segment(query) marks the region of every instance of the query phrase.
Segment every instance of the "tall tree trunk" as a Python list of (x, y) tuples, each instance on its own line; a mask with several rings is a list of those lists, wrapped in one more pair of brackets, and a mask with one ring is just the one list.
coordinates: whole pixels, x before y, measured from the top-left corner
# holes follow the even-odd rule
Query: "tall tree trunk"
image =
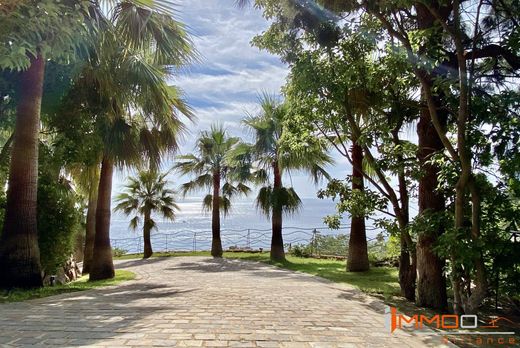
[[(418, 234), (416, 247), (417, 261), (417, 288), (416, 305), (424, 307), (428, 307), (442, 310), (446, 309), (447, 305), (446, 280), (443, 274), (445, 262), (434, 253), (433, 248), (439, 236), (443, 232), (439, 226), (435, 230), (421, 231)], [(419, 141), (419, 145), (418, 156), (423, 174), (419, 180), (419, 197), (418, 201), (419, 209), (419, 214), (424, 215), (439, 213), (445, 210), (445, 201), (443, 195), (437, 191), (439, 168), (428, 163), (432, 155), (443, 149), (442, 143), (431, 121), (428, 110), (421, 110), (421, 116), (417, 129)]]
[[(369, 263), (368, 256), (366, 235), (365, 216), (352, 216), (347, 261), (347, 271), (352, 272), (360, 272), (369, 270)], [(364, 190), (363, 175), (359, 168), (362, 168), (363, 156), (363, 151), (362, 147), (356, 144), (354, 140), (351, 150), (353, 166), (352, 183), (352, 190)]]
[(93, 256), (90, 272), (89, 280), (100, 280), (113, 278), (115, 274), (112, 256), (112, 251), (110, 243), (110, 230), (112, 179), (113, 175), (114, 165), (112, 160), (105, 156), (102, 161), (98, 193), (98, 199), (96, 213), (96, 230), (94, 243)]
[(144, 215), (143, 233), (144, 247), (144, 254), (143, 258), (147, 258), (151, 257), (153, 253), (151, 239), (151, 231), (152, 227), (151, 218), (151, 211), (147, 210)]
[(220, 172), (216, 172), (213, 174), (213, 178), (212, 215), (212, 243), (211, 256), (221, 258), (223, 253), (220, 232)]
[(406, 240), (406, 236), (401, 228), (400, 243), (400, 248), (401, 250), (399, 258), (399, 280), (401, 292), (401, 295), (405, 297), (408, 301), (415, 301), (416, 273), (416, 264), (417, 260), (415, 252), (410, 250), (409, 244)]
[[(403, 166), (399, 171), (398, 176), (399, 190), (401, 205), (401, 209), (394, 209), (396, 214), (400, 232), (400, 246), (399, 269), (399, 280), (401, 293), (408, 301), (415, 301), (417, 258), (416, 249), (412, 239), (408, 230), (409, 222), (409, 196), (404, 168)], [(396, 128), (393, 133), (394, 142), (397, 145), (401, 144), (398, 136), (398, 128)], [(403, 160), (402, 156), (398, 154), (398, 160), (402, 162)]]
[[(283, 219), (283, 208), (279, 201), (276, 201), (273, 207), (272, 216), (272, 237), (270, 255), (271, 260), (281, 261), (285, 260), (285, 256), (284, 249), (282, 229)], [(273, 195), (279, 197), (282, 189), (282, 178), (280, 169), (277, 160), (273, 164), (274, 178), (273, 191)]]
[[(406, 179), (405, 167), (401, 166), (398, 171), (399, 200), (394, 204), (394, 210), (400, 231), (400, 246), (399, 269), (399, 282), (402, 296), (411, 301), (415, 301), (416, 271), (417, 257), (414, 243), (408, 231), (409, 221), (409, 192)], [(403, 124), (398, 124), (392, 131), (393, 144), (400, 147), (402, 143), (399, 137), (399, 132)], [(399, 164), (404, 162), (403, 155), (397, 154), (397, 160)], [(402, 205), (399, 207), (398, 202)]]
[(86, 231), (84, 252), (83, 267), (82, 273), (86, 274), (90, 273), (93, 255), (94, 243), (96, 232), (96, 216), (98, 195), (98, 191), (99, 179), (98, 175), (93, 175), (89, 180), (89, 197), (87, 210), (86, 225)]
[[(436, 230), (422, 231), (418, 233), (416, 248), (417, 260), (417, 287), (416, 305), (444, 310), (447, 306), (446, 280), (443, 274), (445, 262), (434, 253), (433, 247), (441, 233), (443, 232), (440, 226)], [(431, 115), (425, 106), (420, 112), (420, 118), (417, 129), (419, 148), (417, 153), (423, 174), (419, 181), (419, 195), (418, 202), (420, 215), (438, 213), (445, 210), (445, 200), (442, 194), (437, 191), (439, 168), (428, 163), (432, 155), (443, 150), (444, 146), (431, 120)], [(430, 12), (422, 5), (417, 5), (418, 24), (421, 29), (431, 28), (434, 24), (434, 19)], [(446, 123), (447, 115), (444, 110), (438, 109), (438, 115), (442, 123)], [(441, 11), (441, 13), (449, 13), (449, 11)], [(423, 94), (423, 102), (425, 102), (424, 93)], [(441, 101), (436, 105), (442, 105)]]
[(42, 286), (42, 279), (37, 227), (37, 189), (38, 167), (38, 141), (40, 121), (40, 114), (43, 86), (45, 62), (40, 54), (36, 57), (31, 57), (31, 63), (30, 68), (20, 74), (20, 99), (18, 103), (15, 131), (12, 147), (9, 176), (9, 184), (7, 194), (7, 203), (3, 231), (0, 243), (0, 286), (6, 288), (14, 287), (27, 288)]

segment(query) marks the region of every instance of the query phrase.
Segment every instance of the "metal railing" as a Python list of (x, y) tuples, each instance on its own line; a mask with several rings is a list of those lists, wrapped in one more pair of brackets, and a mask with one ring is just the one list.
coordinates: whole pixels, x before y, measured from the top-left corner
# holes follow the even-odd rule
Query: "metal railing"
[[(207, 251), (211, 249), (212, 232), (209, 230), (202, 231), (184, 230), (179, 230), (166, 233), (152, 233), (151, 240), (154, 252), (194, 251)], [(270, 249), (271, 237), (271, 229), (221, 229), (221, 239), (224, 250), (266, 250)], [(325, 227), (308, 228), (294, 227), (283, 227), (283, 234), (284, 242), (287, 246), (306, 245), (310, 245), (314, 248), (313, 252), (319, 255), (319, 236), (328, 236), (349, 235), (349, 226), (341, 226), (340, 230), (331, 230)], [(144, 245), (142, 236), (137, 236), (132, 238), (125, 238), (111, 239), (111, 244), (114, 249), (117, 248), (121, 252), (130, 254), (143, 252)], [(380, 230), (374, 227), (367, 227), (367, 231), (372, 235), (376, 235)], [(377, 239), (378, 237), (368, 238), (369, 242)]]

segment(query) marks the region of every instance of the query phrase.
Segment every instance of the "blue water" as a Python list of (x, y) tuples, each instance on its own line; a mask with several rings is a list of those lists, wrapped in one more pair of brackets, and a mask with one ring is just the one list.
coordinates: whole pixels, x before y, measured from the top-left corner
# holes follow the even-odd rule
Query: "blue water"
[[(158, 229), (152, 232), (152, 243), (155, 250), (209, 250), (211, 245), (211, 214), (202, 211), (200, 198), (188, 198), (178, 203), (181, 209), (177, 214), (176, 220), (172, 222), (158, 220)], [(261, 248), (268, 249), (270, 244), (270, 233), (271, 225), (270, 220), (258, 212), (253, 201), (237, 201), (233, 203), (232, 209), (228, 216), (221, 218), (221, 235), (224, 248), (234, 247), (257, 249)], [(302, 208), (299, 213), (284, 218), (284, 242), (294, 244), (307, 244), (312, 238), (314, 230), (323, 234), (329, 234), (348, 233), (348, 226), (344, 226), (341, 230), (330, 230), (323, 222), (324, 216), (335, 213), (335, 203), (329, 200), (323, 200), (312, 198), (302, 199)], [(111, 237), (113, 246), (132, 252), (140, 251), (142, 247), (141, 228), (133, 232), (128, 225), (130, 218), (114, 212), (111, 223)], [(376, 231), (367, 231), (368, 237), (375, 237)], [(343, 221), (348, 224), (348, 216)]]

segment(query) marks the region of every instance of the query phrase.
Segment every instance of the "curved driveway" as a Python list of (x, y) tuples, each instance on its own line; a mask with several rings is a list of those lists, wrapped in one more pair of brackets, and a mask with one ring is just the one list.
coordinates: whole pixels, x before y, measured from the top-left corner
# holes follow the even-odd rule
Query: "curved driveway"
[(117, 261), (117, 267), (132, 270), (138, 274), (137, 279), (117, 286), (16, 303), (0, 305), (0, 347), (76, 346), (131, 347), (155, 346), (160, 347), (409, 347), (442, 346), (439, 336), (427, 334), (414, 335), (404, 332), (390, 333), (384, 325), (384, 306), (382, 302), (351, 287), (335, 284), (313, 276), (280, 269), (259, 263), (234, 260), (218, 260), (202, 257), (180, 257), (143, 260)]

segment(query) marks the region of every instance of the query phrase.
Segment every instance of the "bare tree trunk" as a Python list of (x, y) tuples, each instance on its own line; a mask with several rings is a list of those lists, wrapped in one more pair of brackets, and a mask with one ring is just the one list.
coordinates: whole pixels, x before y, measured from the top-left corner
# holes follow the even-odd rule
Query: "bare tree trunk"
[[(352, 216), (347, 260), (347, 271), (352, 272), (361, 272), (369, 270), (369, 265), (367, 245), (366, 235), (365, 216)], [(353, 141), (351, 151), (353, 164), (352, 185), (352, 190), (364, 190), (363, 174), (358, 168), (362, 168), (363, 156), (363, 149)]]
[(102, 162), (98, 194), (98, 199), (96, 213), (96, 231), (94, 244), (93, 257), (91, 265), (89, 280), (96, 280), (109, 279), (114, 277), (115, 273), (110, 242), (111, 199), (112, 181), (114, 165), (112, 160), (105, 156)]
[[(417, 259), (416, 252), (413, 241), (407, 229), (409, 224), (409, 200), (404, 171), (402, 169), (398, 176), (401, 206), (401, 210), (394, 206), (400, 230), (400, 247), (399, 270), (399, 282), (402, 296), (411, 301), (415, 300), (416, 279)], [(395, 139), (398, 140), (397, 134), (395, 134)]]
[[(398, 171), (398, 177), (399, 197), (398, 201), (392, 204), (397, 220), (400, 231), (400, 246), (399, 269), (399, 282), (402, 296), (411, 301), (415, 301), (416, 275), (416, 270), (417, 260), (414, 242), (411, 237), (408, 230), (409, 222), (409, 193), (406, 178), (405, 167), (401, 166)], [(398, 124), (392, 131), (393, 144), (400, 147), (402, 143), (399, 137), (399, 132), (403, 124)], [(397, 159), (400, 164), (404, 162), (403, 155), (398, 154)], [(400, 201), (401, 206), (398, 205)]]
[(401, 295), (410, 301), (415, 301), (416, 263), (416, 256), (414, 252), (410, 250), (409, 243), (407, 242), (405, 233), (401, 231), (400, 240), (400, 250), (401, 248), (399, 259), (399, 282), (401, 291)]
[[(433, 248), (438, 238), (443, 232), (440, 226), (437, 230), (419, 231), (416, 246), (417, 266), (416, 305), (433, 308), (444, 311), (447, 307), (446, 280), (443, 274), (445, 262), (434, 253)], [(432, 155), (444, 149), (443, 144), (432, 122), (428, 108), (422, 108), (420, 112), (420, 118), (417, 129), (419, 148), (417, 154), (423, 174), (419, 181), (419, 195), (418, 202), (420, 215), (434, 214), (445, 211), (445, 200), (443, 195), (437, 191), (439, 168), (428, 163)], [(417, 8), (419, 27), (423, 29), (431, 28), (434, 24), (434, 18), (424, 6), (420, 5)], [(444, 127), (447, 119), (446, 111), (438, 110), (438, 116)], [(423, 101), (425, 101), (424, 90), (423, 92)]]
[(94, 243), (96, 231), (96, 213), (97, 207), (98, 193), (99, 177), (96, 175), (90, 178), (89, 187), (89, 197), (87, 210), (86, 225), (86, 231), (84, 253), (83, 267), (82, 274), (86, 274), (90, 273), (90, 271), (93, 255)]
[[(281, 261), (285, 260), (285, 254), (284, 249), (282, 228), (283, 220), (283, 209), (280, 203), (278, 202), (273, 206), (272, 217), (272, 235), (270, 255), (271, 260)], [(281, 172), (279, 168), (278, 162), (275, 161), (273, 165), (274, 177), (273, 191), (273, 195), (279, 195), (282, 188), (282, 181)]]
[(151, 241), (151, 227), (152, 229), (151, 220), (151, 213), (150, 211), (146, 211), (144, 216), (143, 233), (144, 249), (144, 253), (143, 258), (147, 258), (151, 257), (153, 253)]
[[(443, 232), (440, 226), (436, 230), (420, 231), (417, 238), (416, 250), (417, 254), (417, 293), (416, 302), (417, 306), (434, 308), (440, 310), (445, 310), (447, 306), (446, 280), (443, 274), (445, 262), (434, 253), (433, 248), (438, 238)], [(428, 162), (435, 153), (442, 151), (444, 147), (431, 121), (430, 115), (427, 109), (422, 109), (417, 129), (419, 142), (418, 158), (422, 169), (423, 174), (419, 181), (419, 197), (418, 202), (419, 214), (424, 215), (439, 213), (445, 211), (445, 200), (443, 195), (437, 191), (439, 168)], [(443, 118), (442, 122), (446, 121), (446, 114), (439, 111), (439, 116)]]
[(215, 172), (213, 175), (213, 198), (212, 207), (212, 244), (211, 255), (214, 257), (221, 258), (223, 254), (222, 243), (221, 241), (220, 228), (220, 172)]
[(37, 225), (37, 189), (38, 167), (38, 141), (40, 122), (40, 114), (45, 65), (44, 58), (40, 54), (36, 57), (31, 57), (31, 63), (30, 68), (20, 74), (20, 99), (18, 103), (14, 137), (12, 147), (9, 176), (9, 184), (7, 194), (7, 204), (3, 229), (0, 245), (0, 286), (6, 288), (16, 287), (23, 288), (42, 287), (42, 280)]

